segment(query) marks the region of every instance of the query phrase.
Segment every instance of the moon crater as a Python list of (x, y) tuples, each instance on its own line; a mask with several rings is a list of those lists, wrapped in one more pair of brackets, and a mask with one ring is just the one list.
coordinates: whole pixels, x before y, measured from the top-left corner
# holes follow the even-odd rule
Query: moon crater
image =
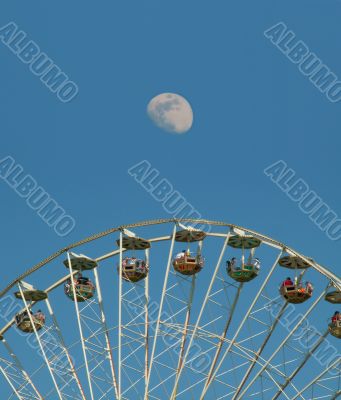
[(147, 109), (147, 113), (156, 126), (168, 132), (178, 134), (186, 133), (191, 127), (193, 123), (193, 112), (190, 103), (183, 97), (177, 94), (171, 93), (163, 93), (153, 98), (149, 103)]

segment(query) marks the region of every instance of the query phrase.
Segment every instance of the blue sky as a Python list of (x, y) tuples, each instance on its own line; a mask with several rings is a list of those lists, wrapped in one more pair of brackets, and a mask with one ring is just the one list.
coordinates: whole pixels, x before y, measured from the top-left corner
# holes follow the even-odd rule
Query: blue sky
[[(128, 169), (142, 160), (148, 160), (205, 218), (221, 220), (252, 228), (277, 239), (312, 257), (338, 274), (340, 241), (331, 241), (262, 171), (277, 160), (284, 160), (337, 215), (341, 215), (340, 166), (340, 103), (330, 103), (262, 33), (282, 20), (337, 75), (341, 76), (341, 61), (339, 56), (340, 2), (335, 0), (273, 1), (193, 1), (121, 0), (96, 2), (75, 2), (59, 1), (58, 5), (42, 1), (20, 2), (15, 0), (1, 4), (0, 25), (13, 21), (79, 86), (79, 95), (69, 103), (61, 103), (4, 44), (0, 43), (1, 68), (0, 83), (2, 145), (0, 157), (12, 156), (76, 221), (76, 228), (66, 237), (59, 237), (4, 181), (0, 181), (2, 262), (1, 287), (20, 273), (56, 250), (93, 233), (126, 223), (169, 216), (158, 202), (129, 176)], [(193, 106), (194, 126), (186, 135), (173, 135), (162, 131), (153, 125), (146, 114), (146, 107), (152, 97), (164, 91), (182, 94)]]
[[(293, 2), (246, 2), (226, 4), (219, 1), (212, 5), (202, 1), (194, 3), (144, 1), (140, 2), (117, 2), (98, 5), (60, 3), (54, 9), (42, 2), (28, 5), (12, 2), (2, 6), (2, 26), (12, 20), (34, 40), (79, 87), (79, 94), (72, 102), (63, 104), (3, 45), (1, 49), (3, 74), (1, 75), (3, 156), (11, 155), (77, 221), (76, 228), (68, 238), (58, 238), (6, 184), (1, 185), (4, 256), (11, 269), (5, 272), (7, 280), (53, 250), (84, 236), (116, 225), (165, 215), (164, 210), (128, 176), (127, 169), (145, 158), (166, 178), (207, 218), (224, 220), (254, 228), (280, 239), (311, 255), (332, 268), (337, 268), (337, 244), (330, 241), (263, 173), (264, 168), (282, 158), (338, 215), (340, 192), (337, 184), (339, 139), (338, 124), (339, 103), (331, 104), (263, 35), (264, 30), (283, 20), (336, 74), (340, 67), (336, 37), (339, 6), (338, 2)], [(180, 93), (191, 102), (195, 116), (193, 129), (185, 136), (165, 134), (151, 124), (145, 112), (148, 101), (155, 95), (165, 91)], [(14, 259), (10, 256), (18, 245), (26, 251)], [(123, 191), (130, 196), (118, 195)]]

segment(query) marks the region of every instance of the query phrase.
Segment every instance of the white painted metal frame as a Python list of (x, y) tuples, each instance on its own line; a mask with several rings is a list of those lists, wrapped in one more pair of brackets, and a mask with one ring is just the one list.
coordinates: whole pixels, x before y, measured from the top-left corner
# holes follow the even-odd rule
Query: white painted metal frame
[(315, 307), (319, 302), (325, 295), (328, 289), (328, 286), (318, 297), (313, 303), (307, 311), (302, 317), (301, 319), (296, 325), (289, 333), (286, 338), (282, 342), (273, 354), (272, 354), (264, 365), (253, 378), (250, 382), (242, 392), (238, 398), (238, 399), (242, 399), (245, 394), (248, 390), (265, 370), (274, 358), (289, 340), (311, 313)]
[[(174, 376), (175, 380), (171, 394), (171, 400), (175, 400), (182, 392), (178, 392), (179, 384), (184, 368), (190, 368), (188, 359), (190, 350), (197, 337), (204, 334), (200, 323), (223, 257), (231, 234), (215, 233), (208, 233), (207, 236), (224, 238), (224, 246), (217, 263), (197, 319), (194, 324), (190, 326), (190, 315), (195, 283), (195, 275), (192, 280), (192, 288), (187, 305), (187, 312), (185, 320), (182, 326), (166, 321), (160, 321), (165, 302), (172, 298), (167, 293), (167, 285), (173, 253), (176, 228), (174, 223), (173, 235), (150, 239), (151, 242), (170, 241), (170, 248), (154, 336), (151, 347), (150, 325), (148, 305), (149, 299), (149, 274), (145, 280), (144, 337), (144, 400), (158, 399), (150, 391), (150, 383), (152, 371), (157, 358), (156, 348), (158, 340), (163, 333), (160, 325), (170, 328), (168, 335), (181, 336), (180, 350), (177, 362), (177, 368), (173, 369), (169, 377), (159, 382), (162, 384)], [(247, 372), (233, 392), (231, 392), (232, 400), (241, 400), (260, 376), (266, 376), (278, 389), (272, 400), (277, 399), (280, 394), (289, 399), (284, 390), (290, 383), (297, 393), (293, 400), (299, 397), (303, 398), (303, 393), (308, 387), (304, 388), (300, 391), (296, 389), (292, 382), (294, 378), (306, 363), (318, 346), (311, 351), (288, 377), (284, 376), (285, 384), (279, 384), (269, 371), (275, 367), (270, 363), (288, 341), (300, 324), (296, 326), (269, 359), (263, 361), (261, 354), (273, 332), (285, 308), (285, 304), (269, 330), (253, 335), (266, 334), (265, 338), (260, 348), (252, 354), (250, 349), (244, 348), (245, 354), (249, 354), (249, 367)], [(227, 356), (234, 354), (236, 349), (243, 349), (242, 344), (246, 339), (238, 343), (237, 339), (247, 320), (254, 308), (272, 274), (283, 251), (291, 255), (297, 255), (306, 261), (311, 262), (307, 258), (279, 243), (256, 232), (224, 223), (213, 223), (213, 225), (235, 227), (255, 236), (268, 245), (281, 251), (252, 304), (239, 326), (233, 338), (229, 342), (225, 340), (229, 323), (233, 315), (235, 303), (232, 308), (232, 313), (227, 321), (226, 328), (217, 344), (212, 342), (214, 357), (208, 374), (204, 376), (204, 387), (199, 400), (204, 400), (210, 385), (214, 382), (222, 383), (221, 378), (225, 372), (220, 371)], [(118, 379), (116, 379), (116, 372), (105, 314), (102, 302), (102, 294), (97, 269), (93, 270), (98, 293), (99, 313), (104, 329), (106, 341), (106, 352), (110, 365), (116, 400), (127, 400), (123, 393), (122, 370), (125, 361), (122, 357), (123, 311), (122, 263), (124, 248), (122, 247), (123, 229), (120, 230), (119, 250), (101, 256), (96, 260), (103, 260), (118, 255), (119, 260), (118, 339)], [(91, 400), (96, 398), (92, 386), (92, 375), (87, 357), (86, 343), (87, 339), (83, 334), (80, 310), (76, 297), (76, 293), (71, 262), (68, 252), (69, 275), (52, 285), (48, 290), (53, 290), (62, 284), (69, 277), (72, 283), (75, 307)], [(59, 399), (62, 400), (63, 394), (54, 376), (54, 369), (44, 351), (40, 335), (35, 327), (31, 316), (28, 312), (39, 345)], [(85, 400), (86, 395), (82, 388), (77, 372), (72, 363), (71, 357), (65, 344), (62, 334), (60, 340), (61, 346), (67, 355), (71, 371), (83, 400)], [(341, 282), (339, 278), (317, 263), (313, 262), (313, 268), (330, 280), (335, 288), (341, 289)], [(57, 333), (60, 329), (52, 308), (47, 299), (46, 304), (53, 322)], [(304, 316), (303, 320), (311, 313), (327, 291), (327, 288), (313, 304)], [(255, 365), (261, 365), (261, 368), (244, 388)], [(0, 335), (5, 333), (14, 323), (13, 319), (0, 331)], [(15, 387), (10, 385), (18, 397), (26, 400)], [(222, 345), (228, 342), (226, 351), (221, 355)], [(235, 300), (237, 302), (241, 292), (242, 285), (240, 285)], [(311, 384), (315, 384), (324, 374), (319, 374)], [(26, 311), (30, 310), (27, 303), (23, 296)], [(319, 346), (326, 337), (327, 333), (319, 340)], [(149, 258), (149, 248), (146, 252), (146, 258)], [(19, 283), (19, 289), (23, 297), (22, 289)], [(157, 223), (171, 222), (166, 220)], [(2, 366), (0, 371), (4, 374)]]
[(253, 301), (247, 313), (246, 313), (228, 347), (225, 351), (215, 371), (212, 376), (212, 379), (208, 382), (206, 384), (204, 388), (200, 397), (200, 400), (204, 399), (210, 384), (213, 380), (221, 367), (225, 359), (229, 353), (243, 327), (245, 324), (254, 307), (262, 293), (264, 289), (271, 277), (274, 271), (283, 252), (282, 250), (277, 257), (271, 269), (266, 278), (265, 278), (257, 295)]
[(42, 396), (34, 384), (31, 378), (24, 368), (20, 360), (14, 352), (14, 351), (5, 338), (1, 341), (5, 348), (9, 356), (13, 361), (13, 367), (14, 367), (19, 371), (25, 383), (21, 384), (21, 388), (25, 388), (29, 385), (39, 400), (43, 400)]
[(80, 316), (75, 284), (74, 279), (74, 274), (72, 269), (72, 265), (70, 255), (68, 251), (67, 255), (69, 270), (69, 278), (71, 281), (72, 288), (74, 299), (75, 308), (80, 337), (81, 341), (82, 350), (85, 364), (87, 378), (90, 394), (91, 400), (94, 400), (94, 396), (92, 383), (91, 376), (89, 368), (87, 353), (85, 343), (82, 326)]
[(194, 340), (201, 320), (203, 313), (211, 293), (212, 288), (220, 267), (223, 258), (226, 251), (227, 246), (229, 239), (231, 235), (231, 231), (229, 231), (225, 238), (222, 249), (219, 256), (218, 260), (213, 273), (210, 284), (207, 291), (201, 308), (194, 329), (193, 333), (192, 333), (190, 341), (185, 354), (183, 363), (180, 369), (177, 377), (175, 381), (174, 387), (172, 392), (171, 399), (172, 400), (176, 398), (176, 389), (185, 363)]
[(24, 302), (25, 308), (30, 320), (30, 322), (34, 330), (34, 332), (44, 359), (46, 363), (48, 369), (54, 386), (56, 390), (58, 396), (60, 400), (63, 400), (62, 394), (55, 377), (53, 371), (52, 367), (46, 355), (46, 353), (37, 330), (29, 308), (22, 289), (20, 282), (19, 282), (18, 286), (23, 302)]
[(159, 307), (159, 311), (156, 323), (155, 331), (150, 360), (148, 375), (147, 379), (145, 395), (144, 396), (144, 400), (148, 400), (148, 395), (150, 379), (152, 369), (153, 365), (158, 335), (160, 327), (160, 320), (162, 312), (166, 289), (169, 275), (173, 252), (176, 232), (176, 225), (174, 224), (171, 242), (168, 258), (163, 287)]

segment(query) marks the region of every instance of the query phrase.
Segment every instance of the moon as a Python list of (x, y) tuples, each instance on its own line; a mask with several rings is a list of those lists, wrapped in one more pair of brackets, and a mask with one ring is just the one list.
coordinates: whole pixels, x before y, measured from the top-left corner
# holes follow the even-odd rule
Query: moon
[(162, 93), (153, 98), (149, 103), (147, 109), (148, 115), (155, 125), (168, 132), (176, 134), (184, 134), (192, 127), (193, 121), (193, 113), (191, 105), (185, 98), (180, 95), (172, 93)]

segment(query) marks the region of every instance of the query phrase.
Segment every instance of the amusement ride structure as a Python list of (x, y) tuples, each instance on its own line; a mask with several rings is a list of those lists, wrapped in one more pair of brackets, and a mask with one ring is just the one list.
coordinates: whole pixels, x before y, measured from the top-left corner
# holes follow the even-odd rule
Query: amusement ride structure
[(266, 399), (336, 399), (341, 393), (341, 361), (339, 349), (341, 341), (341, 280), (327, 268), (280, 242), (249, 229), (222, 222), (190, 219), (164, 219), (125, 225), (95, 235), (60, 250), (18, 277), (0, 293), (1, 320), (0, 333), (0, 399), (113, 400), (200, 399)]

